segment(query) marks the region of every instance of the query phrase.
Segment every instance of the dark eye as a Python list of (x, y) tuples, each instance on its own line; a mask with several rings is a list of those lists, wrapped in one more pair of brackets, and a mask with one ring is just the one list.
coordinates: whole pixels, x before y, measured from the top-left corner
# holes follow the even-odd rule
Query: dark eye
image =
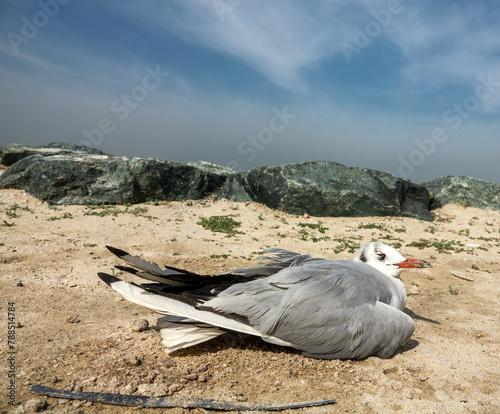
[(381, 252), (377, 252), (376, 254), (378, 259), (382, 261), (383, 260), (385, 260), (386, 256), (385, 254)]

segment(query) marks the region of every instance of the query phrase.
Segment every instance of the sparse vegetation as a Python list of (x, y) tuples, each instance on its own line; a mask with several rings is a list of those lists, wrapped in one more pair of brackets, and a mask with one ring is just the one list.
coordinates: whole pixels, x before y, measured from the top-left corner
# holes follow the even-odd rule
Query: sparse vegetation
[(307, 231), (306, 229), (316, 230), (323, 235), (328, 228), (324, 227), (322, 221), (318, 221), (316, 224), (312, 223), (304, 223), (300, 222), (296, 225), (303, 228), (298, 231), (301, 239), (305, 241), (310, 240), (315, 243), (321, 241), (328, 241), (332, 239), (328, 236), (324, 236), (316, 237), (316, 233)]
[(383, 225), (372, 223), (366, 224), (362, 223), (358, 225), (358, 229), (372, 229), (383, 230), (387, 230), (385, 226)]
[(142, 207), (138, 206), (134, 208), (131, 208), (132, 204), (126, 203), (124, 211), (117, 206), (113, 205), (101, 205), (97, 206), (93, 205), (87, 205), (83, 215), (92, 215), (102, 217), (110, 215), (115, 217), (119, 214), (131, 214), (137, 217), (143, 217), (151, 220), (154, 218), (150, 215), (147, 215), (148, 209), (147, 207)]
[(436, 227), (432, 226), (430, 226), (423, 230), (432, 234), (435, 234), (436, 230)]
[(334, 248), (334, 253), (338, 254), (346, 250), (350, 253), (354, 254), (360, 247), (360, 243), (352, 241), (351, 239), (342, 239), (338, 238), (333, 240), (336, 241), (340, 244)]
[(229, 216), (212, 216), (209, 218), (200, 217), (200, 221), (196, 223), (201, 225), (205, 228), (209, 229), (214, 232), (219, 232), (226, 233), (227, 237), (231, 237), (237, 234), (245, 234), (234, 229), (241, 226), (241, 222), (236, 221)]
[(217, 254), (214, 254), (210, 255), (210, 258), (217, 258), (215, 259), (221, 258), (226, 259), (232, 255), (228, 254), (220, 254), (222, 255)]
[(73, 217), (71, 213), (64, 213), (62, 217), (56, 216), (51, 216), (51, 217), (46, 220), (48, 221), (52, 221), (64, 219), (73, 219)]
[(441, 253), (447, 252), (455, 250), (455, 246), (459, 246), (461, 247), (465, 245), (459, 241), (452, 240), (452, 241), (443, 240), (439, 241), (434, 241), (430, 240), (420, 239), (418, 242), (414, 241), (406, 245), (406, 247), (416, 247), (421, 250), (425, 248), (433, 247), (437, 249)]
[(11, 218), (17, 218), (17, 212), (15, 208), (10, 207), (6, 212), (6, 215)]
[(323, 222), (319, 220), (317, 224), (308, 223), (304, 223), (300, 222), (297, 224), (299, 227), (306, 228), (306, 227), (312, 229), (317, 230), (321, 233), (324, 234), (327, 229), (328, 231), (328, 228), (322, 226)]
[(8, 217), (13, 218), (17, 218), (18, 216), (18, 210), (27, 211), (33, 214), (34, 212), (35, 211), (27, 206), (21, 207), (19, 204), (15, 203), (11, 205), (10, 205), (5, 212)]

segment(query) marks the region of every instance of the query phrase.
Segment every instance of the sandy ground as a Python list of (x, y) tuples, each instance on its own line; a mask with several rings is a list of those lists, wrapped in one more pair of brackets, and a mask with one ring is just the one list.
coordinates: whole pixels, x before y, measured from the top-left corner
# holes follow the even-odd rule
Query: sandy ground
[[(0, 190), (0, 258), (1, 292), (0, 322), (0, 412), (32, 412), (26, 402), (38, 397), (27, 391), (28, 384), (42, 384), (61, 389), (183, 397), (209, 398), (248, 403), (280, 403), (335, 398), (337, 405), (285, 411), (297, 413), (500, 413), (500, 326), (498, 301), (500, 296), (500, 212), (450, 205), (436, 212), (437, 219), (432, 223), (403, 218), (325, 218), (294, 216), (251, 203), (205, 200), (117, 207), (121, 212), (77, 206), (50, 207), (19, 190)], [(168, 264), (205, 274), (216, 273), (254, 264), (259, 252), (268, 247), (278, 247), (328, 258), (353, 258), (348, 248), (374, 240), (399, 245), (405, 255), (431, 261), (433, 268), (406, 271), (403, 276), (409, 295), (406, 312), (416, 320), (416, 330), (410, 341), (391, 359), (368, 358), (362, 361), (317, 360), (306, 358), (296, 351), (237, 336), (219, 339), (167, 356), (155, 329), (157, 314), (122, 299), (95, 276), (98, 271), (109, 272), (120, 261), (105, 249), (106, 243), (160, 264)], [(46, 413), (133, 413), (139, 409), (43, 397), (48, 403)], [(203, 228), (196, 222), (214, 215), (230, 215), (241, 223), (240, 234), (230, 238)], [(9, 372), (15, 371), (15, 408), (9, 406)], [(201, 413), (205, 410), (176, 408), (165, 410), (144, 409), (140, 412)], [(130, 321), (148, 319), (151, 329), (135, 333)], [(9, 338), (15, 348), (15, 364), (9, 364)], [(430, 243), (427, 248), (406, 247), (422, 239)], [(298, 223), (316, 224), (321, 220), (325, 233)], [(7, 326), (11, 316), (16, 328), (10, 339)]]

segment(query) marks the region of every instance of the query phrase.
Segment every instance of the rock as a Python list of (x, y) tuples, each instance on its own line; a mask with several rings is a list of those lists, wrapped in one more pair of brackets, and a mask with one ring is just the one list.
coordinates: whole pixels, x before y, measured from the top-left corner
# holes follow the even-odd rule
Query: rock
[(0, 188), (11, 188), (24, 190), (35, 197), (50, 204), (63, 205), (68, 204), (89, 205), (137, 203), (154, 200), (199, 199), (222, 186), (227, 176), (209, 171), (209, 167), (201, 167), (156, 159), (134, 158), (73, 152), (69, 154), (51, 155), (32, 155), (21, 159), (9, 167), (0, 177)]
[(479, 208), (490, 208), (494, 210), (500, 210), (500, 184), (464, 176), (446, 176), (431, 181), (427, 181), (421, 184), (427, 188), (432, 195), (431, 202), (431, 209), (440, 208), (447, 204), (454, 204), (459, 203), (467, 206)]
[(142, 360), (138, 357), (136, 356), (132, 356), (128, 358), (127, 357), (126, 362), (130, 365), (135, 366), (139, 366), (142, 364)]
[(403, 216), (432, 221), (433, 217), (429, 211), (430, 194), (424, 187), (407, 180), (395, 177), (390, 174), (368, 169), (347, 167), (333, 162), (323, 161), (314, 161), (295, 164), (259, 167), (246, 172), (237, 173), (229, 177), (217, 198), (225, 198), (240, 202), (254, 201), (265, 205), (273, 209), (279, 209), (291, 214), (317, 216), (345, 216), (349, 217), (366, 216)]
[(127, 395), (132, 394), (137, 391), (137, 387), (135, 385), (129, 384), (122, 388), (121, 393)]
[(44, 400), (40, 398), (35, 398), (27, 401), (19, 406), (16, 411), (18, 414), (25, 413), (41, 412), (46, 410), (49, 406), (49, 405), (46, 400)]
[(145, 319), (135, 319), (130, 322), (130, 324), (131, 330), (135, 332), (142, 332), (147, 330), (149, 326), (149, 322)]
[(58, 142), (49, 143), (47, 147), (28, 144), (13, 143), (7, 145), (0, 150), (0, 164), (7, 166), (9, 166), (24, 158), (34, 155), (46, 156), (66, 154), (96, 154), (103, 155), (103, 152), (97, 149), (84, 146)]
[(168, 392), (171, 394), (173, 394), (177, 392), (182, 390), (185, 387), (181, 384), (177, 383), (174, 383), (168, 387)]
[(198, 374), (196, 373), (191, 373), (183, 375), (183, 378), (189, 381), (193, 381), (198, 379)]
[(102, 151), (96, 148), (89, 147), (84, 145), (80, 145), (72, 144), (64, 142), (52, 142), (47, 145), (47, 148), (55, 148), (63, 150), (71, 151), (76, 152), (81, 152), (89, 154), (107, 155), (109, 154), (106, 154)]
[(236, 173), (235, 171), (230, 168), (211, 163), (204, 161), (195, 161), (191, 162), (187, 162), (186, 165), (193, 166), (201, 169), (208, 173), (210, 173), (222, 176), (230, 176)]

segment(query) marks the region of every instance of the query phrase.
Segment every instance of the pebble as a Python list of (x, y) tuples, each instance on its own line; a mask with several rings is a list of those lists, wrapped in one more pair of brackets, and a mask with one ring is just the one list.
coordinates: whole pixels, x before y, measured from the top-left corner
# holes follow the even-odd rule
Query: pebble
[(143, 383), (144, 384), (140, 384), (137, 388), (137, 390), (140, 395), (149, 394), (150, 394), (151, 390), (151, 384)]
[(131, 356), (127, 361), (130, 365), (134, 366), (138, 366), (142, 364), (142, 360), (140, 358), (136, 356)]
[(131, 384), (129, 384), (124, 387), (123, 387), (121, 392), (124, 394), (132, 394), (137, 391), (138, 388), (135, 386)]
[(67, 323), (78, 323), (82, 321), (78, 318), (78, 315), (74, 316), (70, 316), (64, 321)]
[(203, 373), (198, 376), (198, 381), (201, 382), (208, 382), (209, 378), (210, 377), (206, 374)]
[(149, 327), (149, 322), (145, 319), (135, 319), (130, 322), (130, 327), (133, 332), (141, 332), (146, 331)]
[(173, 393), (172, 394), (179, 391), (183, 389), (184, 387), (183, 385), (178, 383), (173, 383), (175, 384), (170, 385), (168, 389), (169, 393)]
[(198, 378), (198, 374), (196, 373), (189, 373), (191, 374), (187, 374), (182, 377), (185, 379), (191, 381), (197, 380)]
[(40, 399), (42, 398), (34, 398), (36, 399), (31, 399), (19, 406), (16, 412), (18, 414), (37, 412), (45, 411), (48, 407), (49, 405), (46, 400)]

